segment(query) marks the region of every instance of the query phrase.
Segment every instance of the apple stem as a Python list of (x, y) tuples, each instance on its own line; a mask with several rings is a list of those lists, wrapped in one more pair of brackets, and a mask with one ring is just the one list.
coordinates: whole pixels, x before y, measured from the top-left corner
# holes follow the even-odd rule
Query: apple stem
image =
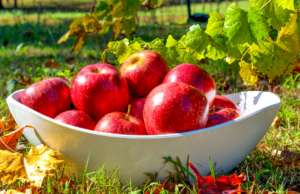
[(131, 107), (131, 105), (128, 105), (127, 115), (126, 116), (126, 120), (129, 120), (129, 116)]
[(216, 106), (212, 105), (213, 111), (214, 114), (215, 112), (215, 107)]

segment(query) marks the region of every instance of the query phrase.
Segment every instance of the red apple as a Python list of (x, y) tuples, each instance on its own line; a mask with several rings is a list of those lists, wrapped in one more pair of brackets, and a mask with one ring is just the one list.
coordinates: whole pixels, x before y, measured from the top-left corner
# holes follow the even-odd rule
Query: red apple
[(209, 110), (209, 114), (212, 114), (217, 112), (225, 108), (220, 107), (216, 107), (214, 108), (210, 108)]
[(165, 76), (169, 71), (168, 65), (164, 59), (157, 53), (149, 50), (140, 51), (135, 53), (128, 57), (121, 67), (120, 70), (122, 77), (126, 78), (127, 83), (129, 87), (129, 91), (134, 98), (139, 98), (144, 97), (148, 95), (152, 89), (161, 84)]
[(22, 104), (36, 111), (49, 117), (54, 118), (60, 113), (65, 111), (70, 110), (71, 106), (70, 89), (68, 85), (60, 79), (56, 78), (52, 78), (50, 79), (41, 81), (33, 84), (26, 88), (22, 95), (21, 100)]
[(204, 128), (206, 125), (208, 117), (209, 105), (206, 96), (197, 88), (184, 83), (177, 82), (173, 82), (160, 85), (151, 91), (146, 99), (143, 112), (146, 130), (149, 135), (154, 135), (185, 132)]
[(237, 111), (241, 117), (243, 115), (241, 110), (230, 100), (222, 96), (218, 95), (216, 95), (214, 100), (213, 104), (215, 107), (230, 108), (231, 108)]
[(206, 71), (197, 65), (186, 63), (175, 66), (166, 76), (163, 81), (163, 83), (176, 82), (180, 82), (188, 84), (197, 88), (203, 92), (206, 96), (208, 100), (209, 104), (209, 106), (211, 106), (213, 102), (213, 100), (216, 94), (216, 90), (215, 83), (211, 75)]
[(85, 112), (94, 118), (97, 123), (102, 117), (108, 113), (116, 111), (125, 111), (129, 101), (129, 92), (127, 84), (125, 79), (121, 77), (121, 75), (117, 69), (114, 66), (106, 64), (97, 64), (93, 65), (89, 65), (83, 68), (75, 77), (72, 83), (71, 90), (71, 98), (74, 105), (77, 109)]
[(144, 106), (146, 98), (141, 98), (139, 99), (138, 99), (135, 101), (131, 103), (130, 115), (135, 117), (143, 121), (144, 122), (143, 114)]
[(237, 111), (231, 108), (225, 108), (221, 110), (220, 110), (217, 112), (213, 113), (208, 116), (208, 119), (206, 127), (210, 127), (224, 123), (235, 119), (239, 117), (239, 115)]
[(113, 112), (104, 116), (97, 124), (95, 128), (95, 131), (118, 134), (133, 135), (147, 135), (144, 123), (139, 119), (121, 112)]
[(91, 117), (86, 113), (82, 111), (76, 110), (71, 110), (60, 113), (57, 117), (56, 115), (55, 120), (59, 121), (63, 123), (78, 127), (91, 130), (94, 130), (96, 123), (93, 119), (92, 117)]

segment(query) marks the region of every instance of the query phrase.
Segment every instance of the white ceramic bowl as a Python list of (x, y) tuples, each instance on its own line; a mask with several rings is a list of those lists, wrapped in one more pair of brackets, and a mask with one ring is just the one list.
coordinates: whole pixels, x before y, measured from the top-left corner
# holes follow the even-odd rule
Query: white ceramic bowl
[[(190, 160), (199, 170), (201, 174), (206, 175), (209, 171), (209, 167), (208, 154), (211, 158), (213, 163), (217, 162), (217, 170), (224, 170), (228, 172), (236, 166), (250, 153), (263, 137), (269, 128), (279, 109), (281, 102), (277, 96), (271, 93), (255, 91), (238, 93), (224, 96), (236, 103), (240, 101), (239, 105), (244, 115), (237, 119), (217, 126), (189, 132), (174, 134), (151, 136), (118, 135), (91, 131), (58, 122), (31, 109), (20, 103), (20, 101), (23, 90), (19, 90), (8, 97), (7, 102), (13, 116), (19, 126), (29, 124), (35, 127), (35, 129), (26, 128), (23, 132), (27, 139), (35, 146), (42, 142), (49, 146), (49, 147), (62, 153), (62, 158), (66, 160), (68, 165), (75, 166), (83, 170), (90, 151), (90, 157), (88, 167), (88, 171), (93, 171), (98, 169), (104, 165), (107, 172), (111, 172), (118, 167), (124, 184), (130, 179), (137, 187), (144, 183), (147, 177), (143, 172), (156, 172), (160, 169), (158, 179), (164, 179), (167, 175), (166, 169), (172, 171), (172, 165), (168, 164), (161, 170), (164, 161), (163, 156), (179, 157), (184, 164), (188, 155)], [(198, 166), (199, 163), (202, 167)]]

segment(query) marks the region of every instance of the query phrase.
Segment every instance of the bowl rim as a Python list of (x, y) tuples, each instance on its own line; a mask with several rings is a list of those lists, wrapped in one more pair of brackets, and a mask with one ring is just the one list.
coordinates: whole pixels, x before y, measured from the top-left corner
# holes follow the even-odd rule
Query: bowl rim
[(151, 139), (172, 138), (179, 137), (197, 134), (198, 133), (202, 133), (210, 131), (217, 130), (223, 127), (240, 121), (252, 116), (253, 115), (272, 107), (281, 105), (282, 102), (278, 96), (270, 92), (264, 91), (249, 91), (241, 92), (233, 94), (224, 95), (225, 97), (227, 96), (245, 93), (269, 93), (273, 95), (280, 101), (248, 114), (240, 117), (231, 121), (218, 125), (210, 127), (187, 132), (177, 133), (158, 135), (129, 135), (117, 134), (107, 133), (89, 130), (78, 127), (77, 127), (70, 125), (57, 121), (38, 112), (24, 105), (13, 98), (13, 96), (17, 94), (18, 93), (22, 92), (26, 89), (22, 89), (16, 91), (9, 95), (7, 99), (6, 100), (8, 104), (12, 103), (17, 105), (18, 106), (22, 106), (25, 110), (29, 111), (38, 116), (44, 119), (56, 124), (73, 130), (87, 133), (100, 136), (104, 136), (116, 138), (135, 139)]

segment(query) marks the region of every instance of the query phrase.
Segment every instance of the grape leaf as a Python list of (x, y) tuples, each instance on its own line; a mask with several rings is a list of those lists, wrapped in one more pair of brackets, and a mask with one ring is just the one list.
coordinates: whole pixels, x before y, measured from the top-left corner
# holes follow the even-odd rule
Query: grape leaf
[(137, 21), (136, 17), (132, 17), (131, 19), (125, 19), (122, 21), (121, 30), (121, 34), (125, 35), (126, 38), (130, 38), (134, 33), (135, 35), (135, 33), (137, 29)]
[(186, 38), (187, 40), (187, 35), (183, 35), (181, 39), (178, 41), (178, 45), (175, 47), (178, 54), (178, 58), (176, 59), (179, 61), (179, 65), (181, 63), (191, 63), (195, 64), (197, 60), (199, 60), (203, 58), (204, 56), (204, 52), (199, 54), (198, 52), (191, 48), (187, 48), (186, 45), (187, 45)]
[(80, 23), (81, 24), (83, 20), (82, 18), (78, 18), (74, 20), (71, 24), (69, 28), (70, 28), (69, 32), (69, 36), (73, 35), (73, 34), (78, 32), (81, 31)]
[(60, 44), (68, 40), (70, 31), (69, 31), (63, 35), (57, 42), (57, 44)]
[(285, 9), (294, 10), (299, 10), (300, 2), (300, 0), (275, 0), (275, 4), (276, 3), (280, 6)]
[(244, 82), (245, 85), (256, 85), (258, 81), (258, 73), (257, 69), (253, 68), (252, 69), (252, 65), (243, 61), (239, 63), (240, 67), (240, 69), (239, 73)]
[(205, 32), (210, 35), (214, 35), (218, 33), (222, 33), (223, 32), (224, 24), (225, 19), (220, 16), (215, 10), (214, 12), (210, 13), (209, 16), (208, 23), (206, 29), (206, 31)]
[(300, 48), (300, 20), (300, 13), (295, 12), (297, 13), (293, 14), (289, 22), (285, 27), (283, 27), (278, 35), (278, 43), (284, 45), (286, 49), (290, 50), (292, 52), (297, 52)]
[(243, 45), (248, 43), (250, 45), (254, 42), (254, 38), (251, 32), (249, 24), (247, 18), (247, 12), (234, 4), (231, 4), (228, 8), (225, 15), (226, 15), (224, 29), (224, 31), (229, 40), (233, 45), (237, 45), (241, 44)]
[(94, 16), (89, 14), (85, 14), (85, 15), (82, 21), (82, 24), (84, 28), (85, 32), (89, 33), (91, 32), (98, 31), (101, 27), (97, 20)]
[(84, 43), (85, 43), (83, 39), (84, 35), (84, 31), (81, 31), (81, 32), (77, 34), (76, 38), (76, 42), (73, 47), (71, 52), (75, 51), (73, 50), (77, 51), (81, 50), (82, 47)]
[(250, 27), (252, 33), (255, 38), (259, 44), (261, 44), (269, 38), (269, 33), (268, 33), (270, 30), (269, 26), (267, 23), (266, 18), (263, 14), (263, 13), (260, 9), (256, 7), (252, 7), (248, 13), (248, 20)]
[[(188, 32), (186, 36), (185, 41), (181, 41), (181, 42), (183, 45), (182, 46), (187, 48), (187, 52), (193, 56), (192, 58), (195, 60), (204, 58), (204, 53), (208, 45), (209, 36), (201, 29), (200, 25), (194, 25), (190, 27), (190, 31)], [(184, 43), (186, 43), (186, 47), (185, 45)]]
[(207, 48), (207, 52), (206, 57), (210, 58), (214, 60), (222, 59), (227, 56), (228, 56), (226, 43), (227, 41), (227, 37), (226, 37), (220, 33), (218, 33), (211, 37), (212, 38), (212, 42), (211, 40), (210, 43)]
[[(286, 9), (281, 8), (283, 7), (278, 6), (278, 4), (273, 1), (272, 1), (261, 11), (263, 11), (263, 15), (268, 18), (267, 21), (271, 26), (277, 30), (280, 30), (281, 27), (285, 26), (285, 24), (289, 21), (290, 15), (291, 13), (292, 15), (293, 11)], [(251, 6), (260, 8), (266, 4), (269, 0), (249, 0), (251, 5)]]
[(156, 52), (160, 54), (166, 61), (169, 66), (173, 67), (179, 64), (180, 62), (178, 59), (180, 58), (179, 54), (176, 51), (176, 46), (178, 45), (174, 45), (170, 47), (166, 47), (164, 44), (163, 39), (158, 39), (158, 38), (156, 39), (150, 43), (151, 47), (151, 50)]
[(139, 9), (141, 5), (141, 1), (137, 0), (126, 0), (126, 5), (125, 12), (124, 14), (126, 19), (130, 19), (134, 17), (135, 17), (136, 13)]
[(145, 4), (148, 9), (149, 10), (154, 9), (160, 7), (164, 4), (165, 4), (165, 0), (147, 0)]
[(122, 20), (118, 19), (120, 20), (116, 21), (115, 25), (113, 26), (114, 38), (116, 39), (119, 35), (121, 31), (121, 27), (122, 23), (121, 25)]
[(169, 35), (167, 39), (166, 47), (170, 47), (174, 46), (178, 44), (178, 41), (173, 38), (172, 35)]
[(296, 59), (297, 53), (293, 52), (289, 52), (289, 51), (282, 47), (282, 45), (275, 42), (265, 42), (262, 46), (253, 45), (251, 48), (249, 52), (253, 66), (258, 69), (258, 70), (264, 74), (266, 74), (272, 81), (275, 77), (279, 77), (284, 74), (288, 74), (292, 71), (294, 67), (294, 63)]
[(121, 41), (115, 41), (111, 42), (108, 44), (108, 48), (112, 53), (116, 54), (116, 56), (118, 59), (119, 63), (123, 63), (129, 56), (138, 51), (142, 50), (141, 45), (137, 42), (134, 43), (129, 45), (129, 43), (128, 39), (125, 39)]

